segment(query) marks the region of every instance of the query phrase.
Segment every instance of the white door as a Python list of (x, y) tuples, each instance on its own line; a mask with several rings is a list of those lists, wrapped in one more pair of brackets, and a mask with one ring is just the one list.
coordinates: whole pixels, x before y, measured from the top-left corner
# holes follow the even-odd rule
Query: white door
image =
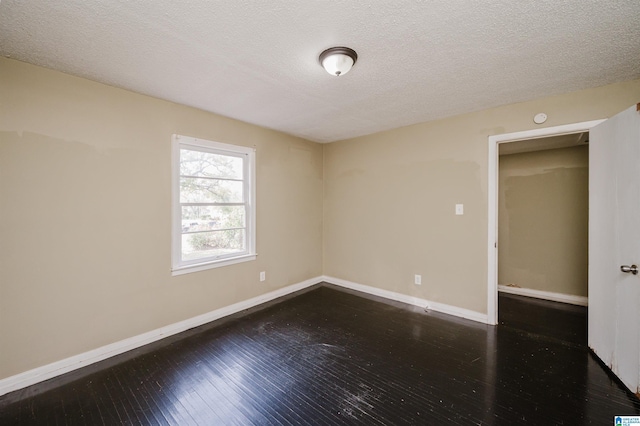
[(589, 281), (588, 336), (589, 346), (633, 393), (640, 393), (640, 276), (632, 273), (633, 265), (640, 265), (640, 103), (605, 121), (590, 130), (589, 157)]

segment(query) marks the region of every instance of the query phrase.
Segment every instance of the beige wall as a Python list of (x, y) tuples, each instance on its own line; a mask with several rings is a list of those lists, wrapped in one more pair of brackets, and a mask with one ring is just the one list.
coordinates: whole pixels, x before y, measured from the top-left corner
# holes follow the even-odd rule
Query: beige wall
[(501, 156), (499, 162), (499, 219), (498, 282), (502, 285), (514, 285), (518, 287), (577, 296), (588, 296), (588, 145), (575, 147)]
[[(480, 312), (487, 313), (487, 210), (488, 136), (527, 130), (539, 127), (531, 121), (536, 113), (545, 112), (549, 117), (544, 126), (548, 127), (609, 117), (640, 100), (640, 80), (638, 80), (527, 102), (499, 107), (436, 121), (424, 123), (326, 145), (324, 151), (324, 271), (326, 275)], [(455, 203), (464, 203), (464, 216), (454, 216)], [(422, 286), (413, 285), (413, 274), (422, 274)], [(454, 80), (442, 84), (456, 84)]]
[[(322, 274), (322, 145), (193, 109), (3, 58), (0, 62), (0, 379), (213, 310)], [(173, 277), (170, 272), (170, 147), (172, 133), (257, 147), (257, 261)], [(259, 271), (267, 271), (267, 282), (258, 282)]]
[[(0, 379), (323, 274), (486, 313), (487, 237), (487, 136), (534, 128), (532, 116), (541, 110), (549, 114), (548, 127), (610, 116), (640, 100), (640, 80), (519, 104), (511, 105), (389, 131), (324, 146), (187, 107), (147, 97), (7, 59), (0, 59)], [(170, 137), (174, 133), (257, 147), (258, 257), (256, 261), (175, 277), (170, 274)], [(455, 203), (465, 204), (465, 216), (453, 216)], [(413, 274), (423, 274), (423, 286), (413, 285)], [(267, 282), (258, 283), (258, 273), (267, 270)]]

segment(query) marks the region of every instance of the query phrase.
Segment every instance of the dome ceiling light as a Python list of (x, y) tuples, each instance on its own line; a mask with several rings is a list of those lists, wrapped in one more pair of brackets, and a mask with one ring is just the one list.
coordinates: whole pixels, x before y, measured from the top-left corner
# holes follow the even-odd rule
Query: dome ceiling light
[(319, 57), (319, 61), (323, 67), (328, 73), (337, 76), (345, 75), (353, 66), (356, 62), (358, 56), (354, 50), (347, 47), (332, 47), (322, 52)]

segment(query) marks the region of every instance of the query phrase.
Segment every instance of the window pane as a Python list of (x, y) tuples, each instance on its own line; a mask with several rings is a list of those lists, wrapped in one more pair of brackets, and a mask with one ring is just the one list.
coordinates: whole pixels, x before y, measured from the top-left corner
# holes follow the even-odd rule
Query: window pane
[(243, 193), (243, 182), (239, 181), (233, 181), (212, 179), (186, 178), (180, 177), (180, 203), (196, 202), (207, 203), (239, 203), (244, 202)]
[(185, 149), (180, 149), (180, 174), (190, 176), (223, 178), (242, 179), (243, 173), (243, 158), (223, 155)]
[(255, 150), (251, 148), (226, 144), (180, 135), (172, 135), (172, 274), (176, 275), (255, 259), (255, 218), (254, 185), (255, 163)]
[(223, 255), (238, 253), (245, 251), (245, 229), (238, 230), (227, 230), (207, 232), (201, 232), (190, 234), (182, 234), (182, 260), (191, 260)]
[(245, 206), (182, 206), (182, 233), (191, 232), (215, 230), (230, 228), (245, 228)]

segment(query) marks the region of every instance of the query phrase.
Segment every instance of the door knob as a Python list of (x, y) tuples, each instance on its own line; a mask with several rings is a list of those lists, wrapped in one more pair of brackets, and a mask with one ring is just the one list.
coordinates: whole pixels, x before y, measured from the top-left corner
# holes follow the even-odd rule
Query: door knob
[(637, 275), (638, 273), (638, 266), (634, 264), (634, 265), (629, 266), (627, 265), (622, 265), (620, 268), (621, 271), (625, 273), (632, 273), (633, 275)]

